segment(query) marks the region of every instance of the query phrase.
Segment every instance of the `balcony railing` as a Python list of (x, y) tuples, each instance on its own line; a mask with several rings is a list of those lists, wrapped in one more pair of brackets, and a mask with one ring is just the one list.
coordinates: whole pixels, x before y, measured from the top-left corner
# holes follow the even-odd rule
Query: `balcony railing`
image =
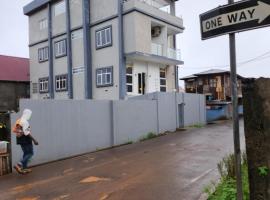
[(151, 46), (151, 53), (155, 55), (162, 56), (163, 56), (163, 45), (154, 43), (152, 43)]
[(178, 49), (176, 49), (168, 48), (167, 53), (167, 57), (173, 59), (177, 60), (181, 60), (181, 51)]
[(169, 58), (176, 60), (181, 60), (181, 54), (180, 50), (178, 50), (170, 48), (167, 49), (167, 53), (166, 55), (163, 51), (163, 47), (164, 48), (162, 44), (160, 44), (152, 43), (151, 46), (151, 53), (155, 55), (168, 57)]
[[(170, 14), (170, 7), (169, 5), (165, 6), (161, 4), (154, 0), (136, 0), (146, 4), (151, 6), (162, 11)], [(131, 0), (129, 0), (125, 0), (122, 2), (127, 2)]]

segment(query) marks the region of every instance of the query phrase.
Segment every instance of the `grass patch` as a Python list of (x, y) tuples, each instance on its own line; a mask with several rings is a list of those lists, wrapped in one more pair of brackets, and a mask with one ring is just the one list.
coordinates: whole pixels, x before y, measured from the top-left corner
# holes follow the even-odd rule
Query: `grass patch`
[(148, 134), (140, 139), (140, 141), (144, 141), (147, 140), (158, 137), (159, 136), (154, 133), (150, 132)]
[(195, 125), (191, 125), (188, 127), (193, 128), (203, 128), (205, 126), (202, 124), (193, 124)]
[[(216, 185), (212, 183), (204, 189), (204, 192), (208, 194), (208, 200), (236, 200), (236, 196), (237, 192), (236, 187), (236, 176), (234, 160), (234, 156), (235, 155), (231, 154), (225, 157), (224, 157), (222, 161), (218, 164), (218, 170), (220, 174), (221, 178), (219, 183)], [(243, 154), (242, 159), (242, 175), (243, 195), (243, 199), (245, 200), (249, 200), (249, 192), (248, 173), (248, 169), (247, 165), (246, 156), (247, 155)]]

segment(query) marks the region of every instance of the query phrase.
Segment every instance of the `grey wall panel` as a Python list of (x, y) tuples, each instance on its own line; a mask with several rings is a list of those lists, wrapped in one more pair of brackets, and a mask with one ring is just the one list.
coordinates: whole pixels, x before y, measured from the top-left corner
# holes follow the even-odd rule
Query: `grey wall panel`
[(137, 141), (146, 135), (151, 132), (153, 133), (157, 133), (157, 118), (156, 101), (142, 100), (131, 100), (127, 101), (113, 101), (114, 109), (114, 117), (115, 137), (114, 135), (115, 145), (122, 144), (131, 141)]
[[(89, 101), (81, 100), (83, 101), (61, 100), (62, 101), (42, 100), (37, 101), (29, 100), (22, 100), (20, 103), (21, 112), (25, 108), (29, 108), (34, 112), (30, 123), (33, 135), (39, 141), (40, 145), (35, 147), (35, 155), (32, 164), (37, 164), (55, 160), (80, 154), (93, 151), (97, 149), (108, 147), (111, 145), (110, 130), (111, 132), (110, 119), (110, 101)], [(21, 152), (20, 147), (16, 144), (15, 137), (13, 134), (12, 141), (12, 147), (13, 163), (20, 160)], [(11, 114), (12, 123), (13, 125), (15, 121), (21, 114)]]

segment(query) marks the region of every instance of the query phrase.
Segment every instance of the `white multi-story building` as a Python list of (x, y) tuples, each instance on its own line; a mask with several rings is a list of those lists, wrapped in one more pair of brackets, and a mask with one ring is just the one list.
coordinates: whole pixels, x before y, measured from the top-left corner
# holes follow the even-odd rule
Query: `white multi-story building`
[(36, 99), (48, 98), (63, 99), (124, 99), (128, 96), (141, 95), (147, 93), (159, 91), (176, 91), (178, 86), (178, 65), (184, 64), (180, 56), (180, 51), (175, 49), (176, 45), (175, 37), (184, 30), (182, 18), (175, 15), (175, 0), (35, 0), (24, 7), (24, 14), (29, 16), (29, 22), (31, 98)]

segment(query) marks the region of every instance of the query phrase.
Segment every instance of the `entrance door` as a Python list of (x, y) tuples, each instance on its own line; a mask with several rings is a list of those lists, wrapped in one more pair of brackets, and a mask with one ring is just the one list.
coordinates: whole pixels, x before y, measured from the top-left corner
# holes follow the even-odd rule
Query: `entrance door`
[(183, 104), (178, 104), (178, 114), (179, 124), (179, 128), (184, 128), (184, 104), (182, 103)]
[(145, 73), (138, 73), (138, 94), (143, 94), (141, 95), (145, 94)]

